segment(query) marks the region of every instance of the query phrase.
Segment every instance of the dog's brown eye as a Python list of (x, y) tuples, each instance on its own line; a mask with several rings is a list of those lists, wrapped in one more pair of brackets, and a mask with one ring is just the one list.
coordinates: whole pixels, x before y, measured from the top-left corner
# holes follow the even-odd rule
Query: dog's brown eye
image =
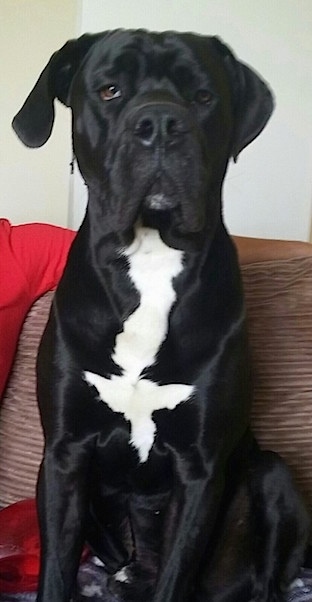
[(195, 95), (195, 100), (197, 103), (204, 104), (209, 104), (213, 98), (211, 93), (207, 90), (203, 89), (201, 89), (197, 91)]
[(117, 86), (113, 84), (109, 84), (109, 85), (102, 87), (99, 92), (102, 100), (107, 101), (117, 98), (121, 96), (121, 91)]

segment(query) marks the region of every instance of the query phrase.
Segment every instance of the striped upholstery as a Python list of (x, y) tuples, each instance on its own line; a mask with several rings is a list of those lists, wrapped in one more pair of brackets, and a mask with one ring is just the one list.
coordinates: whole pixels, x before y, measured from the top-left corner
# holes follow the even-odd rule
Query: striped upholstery
[(13, 369), (3, 401), (0, 416), (0, 507), (4, 506), (24, 498), (34, 497), (37, 471), (42, 456), (43, 440), (36, 399), (35, 370), (36, 354), (41, 335), (46, 322), (53, 294), (49, 292), (35, 303), (28, 314), (23, 327)]
[[(255, 399), (253, 409), (253, 420), (254, 430), (263, 447), (279, 451), (293, 469), (297, 481), (312, 509), (312, 285), (312, 257), (296, 258), (261, 262), (242, 266), (242, 270), (246, 296), (254, 374)], [(36, 475), (42, 452), (42, 438), (35, 398), (35, 356), (40, 334), (46, 321), (52, 294), (48, 293), (33, 306), (26, 320), (22, 333), (11, 378), (3, 402), (0, 418), (0, 506), (6, 505), (22, 498), (34, 496)]]
[(254, 381), (253, 427), (262, 447), (279, 452), (291, 467), (301, 490), (306, 494), (307, 500), (312, 512), (312, 257), (305, 257), (258, 263), (242, 267), (249, 324), (250, 341), (253, 365)]

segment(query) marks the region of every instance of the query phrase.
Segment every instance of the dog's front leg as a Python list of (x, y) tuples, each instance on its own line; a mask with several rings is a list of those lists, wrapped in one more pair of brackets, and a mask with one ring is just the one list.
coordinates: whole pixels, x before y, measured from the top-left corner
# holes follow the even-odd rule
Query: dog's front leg
[(177, 491), (174, 503), (176, 507), (175, 513), (176, 517), (174, 527), (166, 530), (164, 547), (162, 553), (162, 567), (158, 579), (154, 602), (186, 602), (191, 600), (190, 593), (192, 585), (206, 546), (214, 526), (217, 513), (224, 486), (222, 472), (215, 472), (210, 476), (189, 479), (188, 484), (184, 483)]
[(87, 464), (85, 453), (78, 449), (75, 443), (63, 444), (46, 451), (39, 474), (37, 499), (41, 537), (41, 567), (37, 602), (68, 602), (71, 596), (78, 568), (84, 540), (84, 523), (87, 501)]

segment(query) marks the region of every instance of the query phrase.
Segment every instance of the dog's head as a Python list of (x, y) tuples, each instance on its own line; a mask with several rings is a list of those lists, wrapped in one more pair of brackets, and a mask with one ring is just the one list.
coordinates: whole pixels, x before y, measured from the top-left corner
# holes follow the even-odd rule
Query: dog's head
[(30, 147), (42, 146), (50, 136), (54, 119), (54, 98), (72, 108), (74, 151), (82, 174), (89, 189), (90, 204), (97, 204), (97, 220), (101, 214), (103, 231), (114, 231), (121, 235), (131, 232), (139, 219), (147, 225), (158, 228), (164, 240), (171, 245), (182, 249), (194, 240), (199, 241), (213, 232), (220, 217), (220, 192), (229, 157), (234, 157), (261, 132), (272, 112), (273, 106), (272, 96), (267, 86), (251, 69), (235, 59), (232, 53), (218, 38), (170, 32), (152, 33), (141, 30), (135, 31), (117, 30), (82, 37), (71, 41), (53, 55), (13, 122), (13, 127), (23, 142)]

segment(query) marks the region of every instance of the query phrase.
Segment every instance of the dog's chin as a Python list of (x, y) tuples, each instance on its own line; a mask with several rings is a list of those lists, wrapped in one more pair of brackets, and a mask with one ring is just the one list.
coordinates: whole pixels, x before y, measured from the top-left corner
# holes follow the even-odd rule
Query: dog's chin
[(187, 218), (183, 214), (181, 200), (173, 196), (166, 195), (160, 191), (156, 194), (152, 194), (147, 195), (142, 204), (140, 209), (139, 222), (145, 227), (158, 230), (161, 238), (166, 245), (173, 248), (184, 251), (197, 251), (201, 249), (204, 241), (204, 220), (197, 219), (198, 216), (194, 215)]
[(133, 243), (138, 227), (150, 228), (158, 231), (163, 242), (169, 247), (183, 251), (196, 252), (201, 250), (208, 235), (205, 216), (200, 211), (196, 211), (187, 200), (168, 193), (159, 187), (154, 186), (136, 198), (130, 206), (124, 205), (124, 210), (119, 212), (114, 230), (123, 246), (129, 246)]
[(144, 205), (139, 215), (138, 221), (144, 227), (155, 229), (160, 231), (169, 229), (172, 222), (172, 212), (168, 209), (158, 209), (151, 207), (144, 207)]
[(157, 230), (163, 242), (169, 247), (186, 252), (196, 252), (200, 251), (204, 243), (206, 236), (203, 230), (194, 232), (190, 232), (182, 226), (180, 218), (176, 215), (174, 211), (169, 209), (158, 209), (144, 206), (140, 211), (137, 216), (135, 223), (126, 230), (121, 233), (120, 238), (124, 246), (130, 246), (133, 242), (135, 238), (137, 229), (141, 227)]
[(172, 228), (166, 229), (159, 229), (159, 233), (161, 238), (166, 245), (172, 248), (186, 252), (191, 253), (195, 253), (201, 251), (204, 245), (206, 238), (204, 230), (195, 233), (193, 232), (180, 232), (179, 230)]

